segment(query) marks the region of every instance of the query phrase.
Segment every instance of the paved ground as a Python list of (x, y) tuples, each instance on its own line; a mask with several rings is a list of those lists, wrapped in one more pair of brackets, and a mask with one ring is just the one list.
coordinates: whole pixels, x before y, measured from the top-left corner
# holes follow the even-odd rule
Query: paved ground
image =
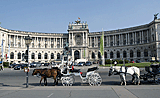
[[(100, 67), (99, 72), (103, 80), (103, 82), (101, 86), (97, 87), (92, 87), (87, 84), (88, 83), (84, 84), (81, 83), (81, 79), (77, 77), (76, 79), (76, 83), (74, 86), (68, 87), (63, 87), (60, 82), (58, 86), (51, 86), (53, 85), (53, 81), (52, 79), (48, 79), (48, 86), (39, 86), (39, 78), (31, 76), (31, 72), (34, 70), (32, 68), (31, 71), (29, 74), (29, 88), (25, 88), (25, 73), (21, 70), (20, 72), (19, 70), (17, 71), (9, 69), (6, 69), (2, 72), (0, 72), (0, 98), (159, 98), (160, 94), (160, 85), (152, 84), (148, 83), (144, 83), (138, 86), (139, 85), (133, 85), (128, 82), (127, 84), (129, 85), (125, 86), (120, 86), (119, 83), (119, 76), (115, 76), (109, 77), (107, 76), (109, 68), (106, 68)], [(88, 69), (81, 67), (76, 67), (78, 68), (85, 72)], [(128, 80), (130, 80), (130, 78), (128, 75)]]
[(160, 94), (159, 92), (160, 90), (160, 85), (143, 85), (137, 86), (134, 85), (130, 86), (102, 86), (98, 87), (82, 86), (75, 86), (69, 87), (57, 86), (53, 87), (49, 86), (50, 87), (45, 86), (41, 86), (25, 88), (19, 87), (6, 87), (0, 88), (0, 98), (159, 98)]

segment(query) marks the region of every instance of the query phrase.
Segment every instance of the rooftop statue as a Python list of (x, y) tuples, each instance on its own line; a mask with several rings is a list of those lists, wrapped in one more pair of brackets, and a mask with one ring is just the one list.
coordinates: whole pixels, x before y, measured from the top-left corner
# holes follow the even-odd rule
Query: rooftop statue
[(157, 17), (159, 13), (155, 14), (154, 15), (154, 20), (158, 18)]
[(74, 21), (78, 24), (82, 21), (76, 20), (78, 21)]

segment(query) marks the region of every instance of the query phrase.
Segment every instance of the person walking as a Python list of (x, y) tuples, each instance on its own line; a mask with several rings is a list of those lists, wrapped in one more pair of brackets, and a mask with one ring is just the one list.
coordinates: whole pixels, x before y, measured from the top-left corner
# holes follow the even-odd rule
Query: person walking
[(114, 63), (114, 66), (118, 65), (117, 64), (116, 60)]

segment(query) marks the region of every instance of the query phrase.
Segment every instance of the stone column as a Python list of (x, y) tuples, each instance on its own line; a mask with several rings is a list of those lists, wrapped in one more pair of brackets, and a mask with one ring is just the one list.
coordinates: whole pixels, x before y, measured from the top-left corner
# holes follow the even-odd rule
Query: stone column
[(83, 47), (84, 45), (84, 31), (83, 33)]
[(92, 45), (92, 37), (89, 37), (90, 41), (89, 39), (90, 43), (90, 48)]
[(123, 35), (121, 33), (121, 47), (123, 44)]
[(62, 49), (63, 47), (63, 37), (62, 39)]
[(57, 36), (55, 39), (55, 48), (57, 48)]
[(148, 33), (149, 33), (147, 29), (147, 44), (149, 42), (148, 39)]
[(140, 45), (141, 43), (142, 39), (141, 41), (142, 35), (141, 37), (141, 32), (139, 32), (140, 36)]
[(142, 43), (144, 43), (143, 31), (142, 32)]
[[(21, 48), (23, 44), (22, 38), (24, 37), (20, 36), (21, 40), (20, 44), (21, 42)], [(9, 39), (10, 41), (10, 38)]]
[(80, 59), (82, 59), (82, 48), (80, 51), (80, 57), (81, 55)]
[(95, 36), (94, 39), (94, 48), (96, 44), (96, 42), (95, 44), (96, 40), (95, 42), (96, 38)]
[(14, 37), (14, 47), (16, 46), (15, 43), (16, 45), (15, 40), (15, 34)]
[(128, 45), (127, 34), (126, 32), (125, 36), (126, 34), (126, 45)]
[(68, 43), (70, 47), (71, 44), (70, 37), (70, 32), (69, 34), (69, 38), (68, 42), (70, 43)]
[(61, 37), (60, 39), (60, 49), (61, 47)]
[(120, 38), (120, 33), (119, 36), (119, 47), (121, 45)]
[(130, 41), (129, 34), (128, 32), (128, 45), (130, 45)]
[(87, 31), (86, 33), (86, 42), (85, 42), (87, 46), (88, 41), (87, 43)]
[(110, 34), (109, 37), (109, 41), (108, 45), (110, 46)]
[(116, 47), (117, 45), (117, 40), (116, 39), (117, 39), (115, 34), (115, 45)]
[(72, 34), (72, 47), (74, 45), (73, 40), (73, 31)]
[(136, 39), (136, 31), (135, 33), (135, 38), (134, 36), (135, 40), (135, 44), (137, 44)]
[(116, 36), (114, 34), (113, 37), (113, 47), (115, 43), (114, 37)]

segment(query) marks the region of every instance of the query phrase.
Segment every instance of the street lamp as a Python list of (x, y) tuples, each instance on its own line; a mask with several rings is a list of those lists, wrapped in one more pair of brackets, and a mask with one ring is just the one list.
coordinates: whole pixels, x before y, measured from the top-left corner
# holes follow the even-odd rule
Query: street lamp
[(26, 59), (27, 59), (28, 64), (27, 68), (26, 77), (26, 89), (28, 86), (28, 72), (29, 62), (29, 58), (28, 60), (29, 56), (29, 44), (31, 43), (32, 39), (29, 35), (25, 37), (25, 43), (27, 47), (27, 53), (28, 51), (27, 55), (28, 54)]

